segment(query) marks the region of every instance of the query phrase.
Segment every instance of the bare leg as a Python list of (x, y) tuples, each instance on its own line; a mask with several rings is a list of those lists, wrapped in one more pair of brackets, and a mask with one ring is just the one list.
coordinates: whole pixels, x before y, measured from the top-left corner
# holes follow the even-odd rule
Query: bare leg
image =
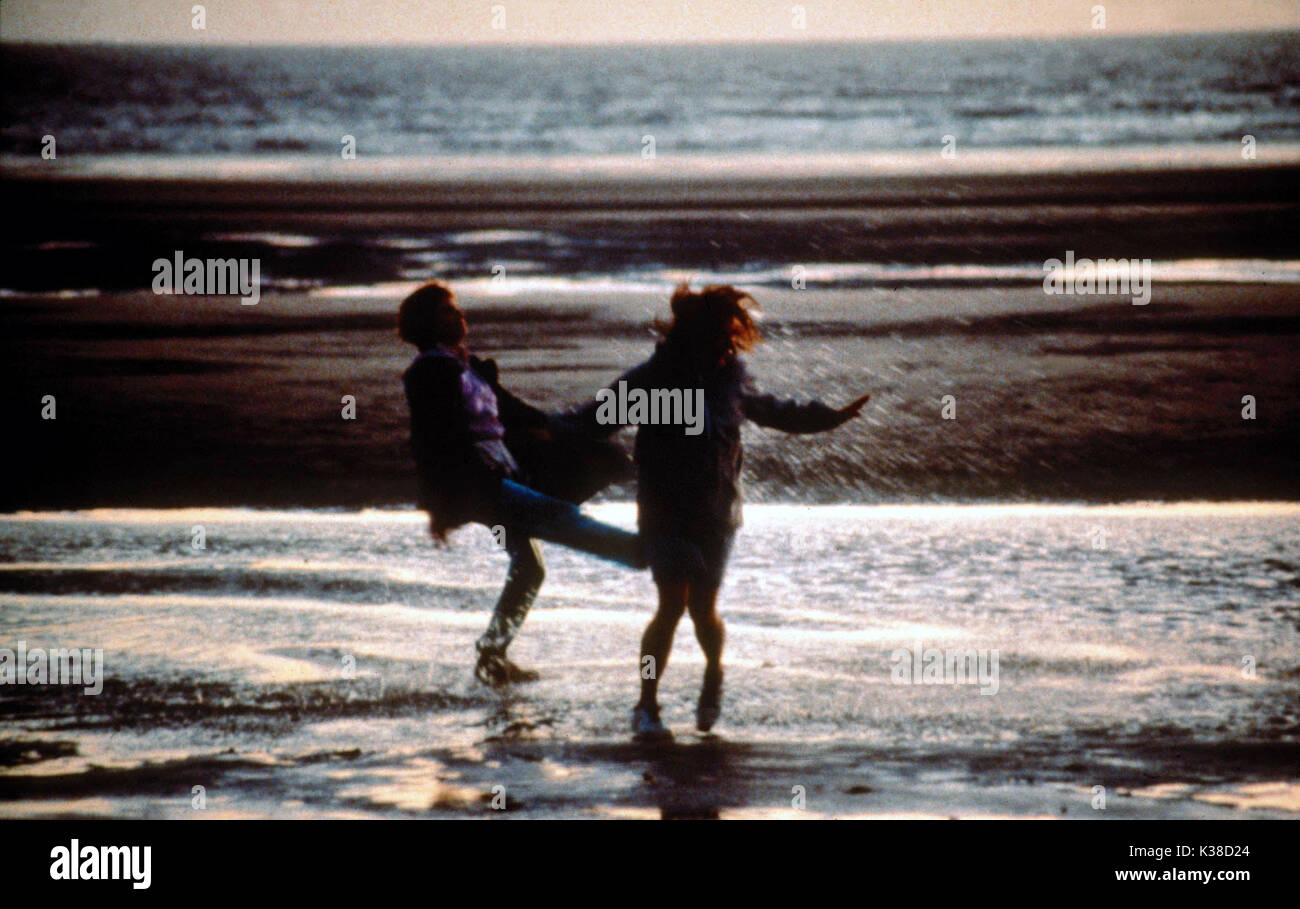
[(706, 664), (700, 700), (703, 705), (718, 706), (723, 674), (721, 659), (725, 640), (725, 625), (716, 610), (717, 586), (697, 584), (690, 589), (688, 603), (696, 637), (706, 658)]
[(657, 714), (657, 691), (659, 680), (666, 666), (676, 628), (687, 607), (689, 588), (686, 582), (666, 582), (659, 585), (659, 604), (658, 609), (645, 631), (642, 639), (640, 669), (642, 680), (640, 706), (651, 709)]

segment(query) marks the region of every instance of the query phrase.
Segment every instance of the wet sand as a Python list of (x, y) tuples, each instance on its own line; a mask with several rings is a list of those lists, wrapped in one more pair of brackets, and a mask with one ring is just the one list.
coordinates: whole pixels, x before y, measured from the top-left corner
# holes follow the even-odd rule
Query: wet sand
[[(747, 478), (751, 500), (813, 502), (1231, 500), (1300, 498), (1300, 368), (1293, 352), (1300, 321), (1300, 285), (1169, 285), (1156, 283), (1150, 305), (1134, 307), (1127, 298), (1045, 296), (1040, 287), (918, 287), (785, 291), (757, 288), (767, 341), (748, 358), (761, 386), (776, 393), (843, 403), (862, 390), (874, 395), (862, 419), (835, 433), (793, 440), (771, 430), (747, 429)], [(4, 418), (19, 441), (0, 501), (2, 509), (188, 505), (333, 506), (401, 505), (414, 498), (400, 375), (413, 354), (394, 334), (393, 311), (409, 284), (323, 294), (267, 292), (256, 306), (241, 306), (235, 298), (169, 297), (137, 292), (69, 298), (10, 298), (1, 302)], [(548, 410), (579, 404), (653, 349), (652, 320), (665, 314), (667, 292), (602, 290), (493, 293), (490, 282), (462, 286), (474, 349), (499, 359), (507, 386)], [(56, 396), (57, 420), (40, 418), (44, 395)], [(357, 419), (342, 419), (343, 395), (356, 397)], [(954, 396), (956, 420), (942, 418), (944, 395)], [(1256, 419), (1242, 419), (1244, 395), (1255, 398)]]
[(784, 212), (800, 217), (837, 211), (969, 209), (1019, 210), (1045, 227), (1052, 220), (1043, 207), (1127, 207), (1154, 215), (1160, 206), (1294, 205), (1300, 144), (1274, 143), (1261, 148), (1256, 158), (1245, 160), (1237, 143), (1219, 145), (1075, 150), (1060, 148), (964, 151), (948, 158), (937, 151), (851, 154), (717, 157), (675, 154), (584, 158), (397, 158), (333, 160), (305, 156), (257, 159), (112, 155), (39, 161), (10, 157), (0, 159), (0, 173), (16, 201), (34, 208), (23, 230), (40, 233), (46, 224), (96, 222), (156, 224), (160, 221), (289, 228), (329, 225), (374, 228), (471, 221), (478, 226), (519, 227), (520, 220), (549, 216), (569, 218), (676, 214), (688, 218)]
[[(719, 603), (728, 627), (726, 706), (715, 735), (700, 736), (691, 728), (703, 657), (684, 622), (660, 691), (664, 718), (678, 738), (671, 748), (630, 744), (627, 723), (637, 687), (637, 641), (656, 597), (649, 577), (546, 545), (548, 581), (511, 654), (543, 676), (539, 682), (496, 693), (471, 678), (473, 646), (499, 589), (506, 560), (483, 528), (466, 528), (443, 550), (432, 549), (418, 512), (387, 510), (357, 514), (231, 509), (101, 511), (0, 517), (6, 646), (102, 648), (101, 692), (73, 685), (0, 685), (0, 815), (28, 817), (824, 817), (1295, 818), (1300, 807), (1296, 766), (1298, 505), (1278, 504), (1116, 506), (750, 506)], [(996, 684), (929, 684), (895, 678), (895, 653), (919, 640), (929, 647), (996, 650)], [(592, 509), (600, 519), (630, 527), (634, 507), (610, 503)], [(206, 527), (205, 549), (191, 548), (194, 525)], [(208, 805), (193, 809), (192, 787), (204, 786)]]
[[(579, 240), (583, 270), (612, 275), (638, 258), (712, 270), (756, 262), (1038, 263), (1071, 249), (1096, 257), (1171, 259), (1222, 258), (1300, 258), (1294, 223), (1300, 207), (1300, 144), (1269, 143), (1245, 161), (1239, 146), (973, 150), (946, 158), (936, 151), (831, 155), (700, 157), (684, 155), (516, 159), (317, 158), (306, 155), (252, 159), (147, 155), (71, 156), (50, 161), (0, 158), (0, 185), (22, 217), (2, 224), (7, 287), (36, 290), (82, 287), (117, 290), (148, 286), (147, 263), (180, 247), (198, 255), (207, 234), (257, 230), (317, 233), (346, 242), (310, 264), (329, 283), (381, 281), (367, 255), (353, 248), (388, 230), (424, 233), (452, 230), (567, 231)], [(105, 250), (94, 257), (32, 255), (47, 243), (93, 242)], [(575, 265), (565, 256), (546, 259), (548, 273), (564, 273)], [(74, 276), (87, 283), (56, 283)]]

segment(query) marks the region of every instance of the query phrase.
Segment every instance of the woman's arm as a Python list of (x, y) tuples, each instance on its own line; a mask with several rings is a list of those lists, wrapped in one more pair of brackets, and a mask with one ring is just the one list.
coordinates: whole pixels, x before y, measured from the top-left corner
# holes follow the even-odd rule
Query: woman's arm
[(620, 383), (626, 383), (625, 388), (629, 391), (646, 386), (649, 375), (649, 360), (629, 370), (604, 389), (596, 393), (588, 404), (561, 413), (554, 418), (564, 426), (593, 437), (608, 437), (628, 424), (618, 422), (618, 394)]
[(751, 390), (742, 394), (742, 406), (745, 417), (759, 425), (775, 428), (788, 433), (806, 434), (830, 430), (857, 416), (871, 395), (864, 395), (842, 408), (836, 409), (818, 401), (800, 403), (790, 399), (781, 399), (769, 394), (760, 394)]

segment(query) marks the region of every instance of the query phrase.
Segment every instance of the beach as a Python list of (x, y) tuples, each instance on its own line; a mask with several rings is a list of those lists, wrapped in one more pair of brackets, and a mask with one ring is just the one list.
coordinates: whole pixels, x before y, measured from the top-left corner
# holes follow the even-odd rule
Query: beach
[[(1300, 106), (1294, 32), (1262, 35), (756, 46), (740, 58), (726, 48), (6, 48), (0, 185), (18, 213), (0, 228), (0, 413), (11, 431), (0, 505), (0, 813), (10, 818), (1296, 818), (1300, 690), (1300, 369), (1294, 352), (1300, 324)], [(675, 285), (737, 284), (760, 304), (763, 341), (745, 359), (761, 391), (839, 406), (869, 392), (861, 417), (824, 435), (744, 428), (746, 514), (718, 605), (728, 627), (724, 715), (712, 736), (692, 731), (702, 655), (684, 622), (661, 691), (671, 747), (630, 742), (639, 636), (656, 603), (650, 577), (546, 544), (547, 582), (510, 655), (542, 679), (497, 691), (473, 680), (473, 645), (500, 590), (507, 562), (484, 527), (466, 527), (437, 549), (418, 510), (402, 375), (416, 353), (396, 337), (398, 302), (428, 280), (448, 281), (466, 313), (471, 351), (497, 361), (503, 386), (549, 413), (582, 405), (653, 351)], [(158, 261), (256, 263), (255, 294), (159, 292)], [(95, 679), (7, 675), (17, 657), (68, 648), (90, 656)], [(593, 516), (633, 529), (635, 488), (623, 483), (584, 506)], [(1142, 286), (1096, 286), (1121, 273)]]
[[(4, 344), (24, 439), (0, 524), (6, 646), (102, 648), (104, 689), (0, 686), (0, 812), (9, 817), (1020, 818), (1295, 817), (1297, 584), (1295, 289), (1284, 284), (1155, 284), (1151, 302), (1044, 295), (1041, 287), (908, 287), (794, 291), (758, 288), (767, 339), (750, 361), (764, 389), (839, 402), (864, 389), (874, 396), (862, 418), (834, 434), (798, 438), (747, 428), (747, 515), (720, 604), (729, 631), (727, 706), (715, 737), (689, 731), (702, 657), (684, 627), (662, 693), (677, 745), (650, 750), (627, 741), (637, 638), (655, 600), (649, 577), (547, 545), (548, 582), (512, 654), (543, 680), (498, 694), (473, 682), (470, 659), (506, 566), (485, 529), (463, 529), (447, 550), (434, 550), (413, 496), (399, 377), (411, 354), (394, 336), (392, 309), (403, 285), (268, 294), (254, 307), (230, 297), (157, 297), (147, 292), (8, 300)], [(650, 350), (667, 290), (531, 286), (512, 293), (485, 281), (461, 289), (476, 351), (498, 358), (506, 386), (552, 411), (581, 402)], [(997, 686), (894, 684), (892, 655), (931, 647), (999, 653)], [(632, 488), (613, 487), (588, 508), (598, 517), (633, 528)], [(58, 419), (39, 421), (39, 399), (56, 395)], [(346, 394), (356, 396), (356, 421), (342, 419)], [(1242, 420), (1244, 394), (1256, 399), (1255, 420)]]
[[(793, 291), (756, 287), (766, 340), (749, 359), (760, 388), (784, 395), (843, 403), (866, 391), (874, 396), (862, 418), (840, 432), (793, 440), (759, 428), (746, 429), (748, 491), (753, 501), (805, 502), (1293, 500), (1297, 495), (1297, 368), (1292, 346), (1300, 315), (1300, 285), (1165, 285), (1156, 280), (1149, 305), (1135, 306), (1128, 298), (1045, 295), (1041, 286), (876, 288)], [(158, 296), (147, 292), (4, 300), (5, 415), (23, 439), (0, 503), (6, 509), (223, 505), (273, 507), (401, 506), (414, 500), (401, 375), (414, 353), (396, 338), (394, 309), (407, 284), (265, 295), (255, 307), (231, 297)], [(490, 280), (461, 285), (475, 351), (498, 359), (506, 387), (549, 412), (582, 404), (653, 350), (653, 320), (666, 316), (669, 285), (641, 290), (530, 287), (501, 293)], [(57, 420), (41, 419), (45, 394), (57, 401)], [(345, 394), (356, 399), (356, 419), (343, 419)], [(1243, 419), (1244, 396), (1255, 399), (1254, 419)], [(943, 418), (946, 395), (952, 395), (955, 419)], [(615, 488), (609, 497), (628, 501), (631, 489)]]
[[(681, 633), (663, 684), (664, 719), (678, 734), (671, 747), (630, 744), (625, 727), (636, 687), (636, 641), (655, 600), (649, 577), (546, 545), (549, 580), (512, 654), (542, 672), (542, 681), (496, 693), (473, 681), (468, 660), (506, 562), (483, 528), (463, 530), (447, 551), (431, 549), (419, 514), (408, 510), (336, 514), (213, 508), (187, 511), (112, 510), (0, 517), (6, 638), (41, 647), (102, 648), (105, 680), (97, 696), (68, 686), (0, 686), (6, 733), (0, 812), (9, 817), (939, 817), (1181, 818), (1292, 817), (1298, 811), (1295, 760), (1298, 509), (1295, 504), (1120, 506), (750, 506), (720, 603), (729, 635), (726, 710), (714, 736), (689, 729), (703, 659), (690, 634)], [(899, 652), (921, 647), (998, 652), (995, 675), (934, 685), (895, 675)], [(633, 508), (614, 504), (594, 507), (597, 517), (631, 527)], [(205, 549), (191, 547), (196, 525), (206, 531)]]

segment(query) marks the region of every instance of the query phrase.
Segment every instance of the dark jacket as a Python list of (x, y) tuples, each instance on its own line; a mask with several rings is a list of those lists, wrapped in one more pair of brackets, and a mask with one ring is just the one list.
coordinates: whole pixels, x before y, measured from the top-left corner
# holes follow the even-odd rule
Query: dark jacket
[[(666, 342), (658, 344), (653, 357), (625, 373), (609, 387), (614, 392), (625, 381), (628, 389), (682, 389), (684, 394), (698, 388), (704, 391), (704, 431), (698, 435), (688, 435), (681, 425), (639, 425), (634, 452), (638, 482), (638, 522), (644, 536), (671, 535), (695, 540), (729, 534), (741, 525), (743, 492), (741, 427), (745, 420), (792, 433), (814, 433), (835, 428), (847, 419), (825, 404), (816, 401), (801, 403), (759, 393), (740, 358), (733, 358), (717, 370), (701, 373), (687, 353)], [(621, 425), (598, 422), (599, 402), (594, 401), (569, 417), (586, 432), (607, 435), (619, 429)]]
[(433, 514), (438, 525), (449, 529), (471, 521), (487, 521), (503, 478), (514, 479), (542, 492), (578, 505), (614, 481), (630, 478), (633, 469), (625, 454), (612, 443), (553, 426), (545, 413), (500, 387), (497, 363), (437, 347), (422, 352), (402, 376), (411, 416), (411, 447), (419, 478), (419, 506)]

